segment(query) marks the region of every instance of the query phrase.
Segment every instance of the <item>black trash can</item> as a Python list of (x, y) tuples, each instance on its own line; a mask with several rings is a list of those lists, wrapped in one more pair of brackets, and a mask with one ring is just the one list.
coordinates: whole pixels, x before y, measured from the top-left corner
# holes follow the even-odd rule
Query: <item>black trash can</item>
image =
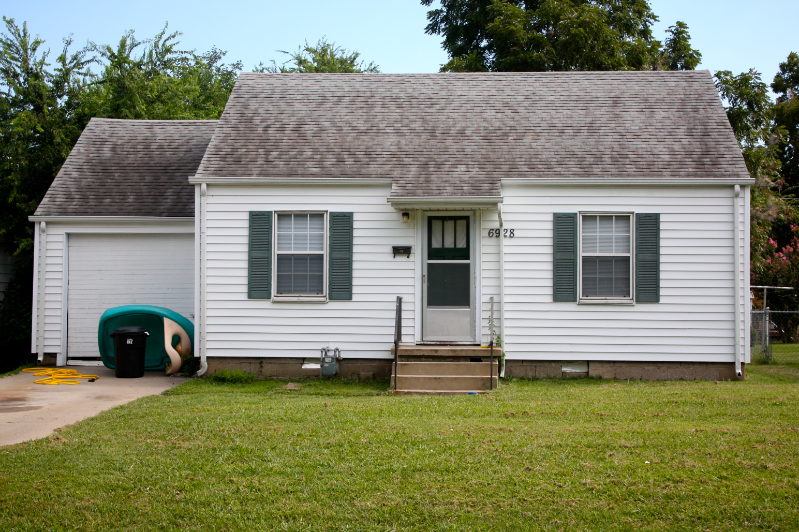
[(116, 328), (109, 336), (114, 339), (115, 373), (116, 377), (121, 378), (136, 378), (143, 377), (145, 364), (146, 340), (149, 333), (145, 328), (136, 326)]

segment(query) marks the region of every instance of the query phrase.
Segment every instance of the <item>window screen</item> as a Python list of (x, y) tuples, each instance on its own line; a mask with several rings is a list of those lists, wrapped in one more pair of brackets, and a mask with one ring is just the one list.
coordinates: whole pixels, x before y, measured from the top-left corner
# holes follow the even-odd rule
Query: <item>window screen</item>
[(324, 291), (325, 216), (321, 213), (277, 213), (276, 272), (276, 295), (323, 295)]
[(427, 303), (428, 307), (452, 307), (470, 308), (470, 263), (429, 263), (427, 269), (427, 281), (428, 289)]
[(631, 215), (583, 215), (581, 237), (581, 297), (590, 298), (630, 298), (631, 292)]

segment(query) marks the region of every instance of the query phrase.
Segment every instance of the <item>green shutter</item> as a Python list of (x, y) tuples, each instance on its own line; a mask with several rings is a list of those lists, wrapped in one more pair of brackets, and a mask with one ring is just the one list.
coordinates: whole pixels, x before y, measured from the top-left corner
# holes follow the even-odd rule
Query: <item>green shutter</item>
[(272, 227), (273, 213), (251, 211), (249, 219), (249, 247), (248, 270), (248, 299), (271, 299)]
[(331, 212), (329, 216), (329, 254), (328, 299), (333, 300), (352, 300), (353, 254), (353, 213), (339, 213)]
[(553, 274), (553, 302), (572, 302), (577, 301), (577, 213), (554, 213)]
[(660, 214), (636, 214), (635, 279), (635, 286), (636, 302), (660, 302), (660, 261), (659, 244)]

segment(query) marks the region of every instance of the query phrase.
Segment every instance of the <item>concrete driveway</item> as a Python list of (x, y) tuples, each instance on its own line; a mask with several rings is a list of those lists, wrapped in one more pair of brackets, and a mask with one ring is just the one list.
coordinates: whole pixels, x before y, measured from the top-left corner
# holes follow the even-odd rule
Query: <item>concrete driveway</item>
[(41, 378), (25, 372), (0, 379), (0, 446), (9, 445), (48, 436), (56, 429), (93, 416), (114, 406), (125, 404), (141, 397), (158, 394), (187, 380), (185, 377), (165, 376), (163, 371), (146, 372), (143, 378), (116, 378), (113, 370), (103, 367), (69, 367), (85, 374), (99, 375), (99, 379), (91, 383), (82, 378), (78, 385), (41, 385), (33, 382)]

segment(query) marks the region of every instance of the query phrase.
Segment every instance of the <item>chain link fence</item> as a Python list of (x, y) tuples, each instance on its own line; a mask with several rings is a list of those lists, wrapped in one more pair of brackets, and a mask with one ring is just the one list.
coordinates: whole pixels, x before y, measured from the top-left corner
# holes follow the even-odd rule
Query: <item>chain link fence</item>
[(799, 311), (772, 311), (767, 308), (763, 310), (751, 310), (751, 353), (753, 362), (769, 364), (773, 363), (772, 344), (793, 344), (799, 342)]

